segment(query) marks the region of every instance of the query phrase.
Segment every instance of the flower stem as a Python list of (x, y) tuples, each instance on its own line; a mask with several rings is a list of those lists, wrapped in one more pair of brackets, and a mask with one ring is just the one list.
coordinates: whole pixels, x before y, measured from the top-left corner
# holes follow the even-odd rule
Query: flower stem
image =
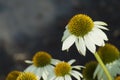
[(112, 78), (110, 74), (105, 66), (103, 62), (97, 53), (97, 51), (94, 55), (97, 60), (103, 69), (105, 73), (108, 78), (108, 80), (112, 80)]

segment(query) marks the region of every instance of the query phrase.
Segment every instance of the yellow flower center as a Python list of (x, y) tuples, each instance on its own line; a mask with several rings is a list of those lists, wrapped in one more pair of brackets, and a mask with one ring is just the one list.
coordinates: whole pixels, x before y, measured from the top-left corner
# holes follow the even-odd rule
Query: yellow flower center
[(11, 72), (7, 75), (6, 80), (16, 80), (18, 76), (19, 76), (21, 72), (19, 71), (13, 71)]
[(112, 62), (120, 57), (120, 54), (118, 49), (113, 45), (107, 43), (107, 45), (106, 43), (104, 47), (100, 47), (98, 50), (98, 53), (101, 58), (105, 64)]
[(93, 26), (94, 26), (93, 21), (89, 16), (83, 14), (79, 14), (74, 16), (73, 17), (69, 22), (68, 25), (68, 29), (70, 32), (72, 34), (76, 36), (84, 36), (85, 35), (92, 30)]
[(34, 55), (33, 60), (34, 65), (38, 67), (43, 67), (49, 64), (50, 64), (52, 56), (51, 58), (51, 54), (50, 56), (47, 52), (41, 51), (39, 52), (38, 52)]
[(57, 77), (58, 76), (65, 76), (67, 73), (68, 75), (71, 69), (71, 67), (68, 63), (64, 62), (61, 62), (57, 64), (54, 70)]
[(38, 80), (36, 75), (32, 73), (28, 72), (24, 72), (22, 73), (18, 76), (16, 80)]

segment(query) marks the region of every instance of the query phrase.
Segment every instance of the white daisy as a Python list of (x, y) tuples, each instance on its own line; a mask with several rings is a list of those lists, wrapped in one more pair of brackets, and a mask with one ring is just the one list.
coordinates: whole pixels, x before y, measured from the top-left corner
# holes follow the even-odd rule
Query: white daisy
[(88, 16), (83, 14), (79, 14), (77, 15), (76, 15), (71, 19), (66, 27), (66, 29), (62, 38), (63, 45), (62, 46), (62, 50), (69, 50), (70, 47), (75, 43), (76, 46), (78, 51), (83, 55), (85, 56), (86, 54), (86, 46), (90, 52), (95, 53), (96, 51), (96, 46), (94, 45), (103, 46), (106, 44), (103, 42), (108, 40), (108, 39), (106, 35), (102, 30), (102, 29), (105, 30), (109, 30), (105, 27), (103, 27), (108, 25), (104, 22), (100, 21), (96, 21), (92, 22), (94, 21)]
[(36, 74), (36, 75), (40, 77), (40, 79), (43, 78), (45, 80), (47, 80), (48, 75), (52, 73), (50, 72), (53, 72), (54, 66), (55, 65), (59, 62), (60, 62), (60, 61), (56, 59), (52, 59), (52, 58), (47, 52), (41, 51), (37, 53), (36, 53), (34, 57), (33, 56), (33, 61), (26, 60), (25, 62), (28, 63), (33, 64), (31, 65), (24, 70), (24, 72), (32, 72)]
[(62, 61), (64, 62), (59, 62), (54, 69), (54, 73), (51, 77), (50, 80), (72, 80), (71, 76), (75, 77), (77, 80), (81, 80), (82, 77), (83, 79), (83, 75), (79, 72), (76, 70), (82, 70), (80, 69), (85, 67), (81, 66), (78, 66), (80, 65), (74, 66), (70, 66), (76, 61), (73, 59), (68, 62), (69, 63)]

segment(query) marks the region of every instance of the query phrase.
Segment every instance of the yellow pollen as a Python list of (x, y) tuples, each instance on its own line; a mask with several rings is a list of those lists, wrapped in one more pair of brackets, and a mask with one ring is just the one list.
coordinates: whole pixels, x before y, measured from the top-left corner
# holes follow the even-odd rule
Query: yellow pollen
[(22, 73), (18, 76), (16, 80), (38, 80), (36, 75), (32, 73), (28, 72), (24, 72)]
[(36, 53), (33, 58), (33, 62), (36, 67), (43, 67), (49, 64), (50, 64), (52, 56), (51, 58), (51, 55), (46, 52), (42, 51), (40, 51)]
[(56, 76), (65, 76), (67, 73), (68, 75), (71, 69), (71, 66), (67, 63), (65, 62), (62, 62), (58, 63), (54, 69)]
[(88, 16), (83, 14), (78, 14), (74, 16), (73, 17), (69, 22), (68, 25), (68, 29), (70, 33), (76, 36), (83, 36), (87, 34), (87, 33), (91, 31), (94, 26), (93, 20)]

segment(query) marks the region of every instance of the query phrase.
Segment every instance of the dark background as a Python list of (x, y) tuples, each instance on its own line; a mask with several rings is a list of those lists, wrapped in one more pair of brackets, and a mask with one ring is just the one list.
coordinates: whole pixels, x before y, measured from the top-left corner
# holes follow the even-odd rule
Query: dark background
[(120, 17), (120, 0), (0, 0), (0, 80), (5, 80), (6, 75), (11, 71), (14, 70), (18, 70), (23, 71), (28, 65), (24, 63), (24, 60), (29, 59), (31, 60), (33, 55), (38, 51), (46, 51), (51, 54), (54, 58), (67, 61), (71, 59), (75, 59), (78, 61), (74, 64), (78, 64), (83, 65), (87, 62), (94, 59), (93, 55), (87, 49), (87, 53), (86, 57), (83, 56), (79, 54), (74, 46), (71, 47), (69, 52), (63, 51), (61, 51), (62, 44), (61, 40), (65, 27), (70, 19), (73, 15), (81, 13), (89, 15), (94, 21), (103, 21), (107, 23), (108, 23), (110, 31), (105, 31), (105, 32), (108, 36), (109, 40), (108, 43), (115, 45), (119, 50), (120, 46)]

